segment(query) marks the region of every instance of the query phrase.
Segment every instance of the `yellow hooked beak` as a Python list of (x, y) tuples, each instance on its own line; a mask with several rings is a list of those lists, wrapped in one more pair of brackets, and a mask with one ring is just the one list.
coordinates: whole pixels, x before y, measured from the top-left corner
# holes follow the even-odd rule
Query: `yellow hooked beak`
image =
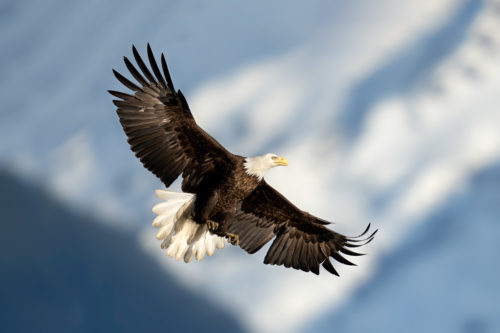
[(283, 157), (279, 157), (275, 163), (277, 164), (275, 165), (288, 166), (288, 161), (287, 159)]

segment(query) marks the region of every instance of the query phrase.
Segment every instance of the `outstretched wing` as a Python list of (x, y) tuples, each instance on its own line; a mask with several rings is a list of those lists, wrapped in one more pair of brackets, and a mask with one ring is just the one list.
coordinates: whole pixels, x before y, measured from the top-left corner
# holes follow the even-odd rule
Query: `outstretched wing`
[(229, 232), (239, 235), (240, 247), (251, 253), (258, 251), (263, 245), (276, 236), (265, 257), (264, 264), (281, 265), (319, 274), (319, 264), (332, 274), (339, 275), (330, 261), (330, 256), (342, 264), (354, 265), (340, 254), (355, 256), (362, 255), (349, 249), (367, 244), (372, 240), (377, 230), (363, 238), (369, 232), (370, 224), (360, 236), (350, 238), (324, 227), (328, 222), (313, 216), (297, 208), (282, 195), (263, 181), (243, 202), (241, 208), (236, 214), (229, 228)]
[(156, 62), (149, 43), (147, 49), (150, 64), (154, 77), (141, 58), (135, 47), (132, 48), (134, 57), (142, 73), (140, 73), (125, 56), (124, 61), (126, 66), (139, 85), (132, 82), (113, 69), (114, 74), (119, 81), (133, 92), (133, 95), (115, 91), (108, 92), (120, 99), (112, 101), (118, 107), (117, 112), (132, 150), (146, 168), (158, 176), (167, 187), (182, 173), (183, 179), (182, 190), (188, 192), (195, 192), (198, 186), (206, 176), (215, 172), (222, 172), (234, 164), (234, 156), (196, 124), (186, 101), (180, 90), (176, 92), (168, 70), (164, 55), (160, 55), (163, 75)]

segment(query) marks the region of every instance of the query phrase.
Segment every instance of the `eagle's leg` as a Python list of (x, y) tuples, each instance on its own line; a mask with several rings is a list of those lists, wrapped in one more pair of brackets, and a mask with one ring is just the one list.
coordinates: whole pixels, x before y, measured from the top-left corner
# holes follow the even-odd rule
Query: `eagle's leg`
[(196, 198), (195, 205), (194, 220), (201, 224), (206, 224), (209, 231), (215, 234), (219, 229), (220, 224), (213, 220), (217, 220), (210, 216), (217, 202), (218, 197), (218, 193), (213, 191), (208, 191), (199, 193)]
[(225, 212), (217, 214), (213, 217), (220, 223), (214, 222), (213, 223), (217, 224), (217, 228), (215, 233), (220, 236), (227, 238), (227, 242), (235, 246), (239, 245), (239, 236), (235, 234), (227, 232), (230, 226), (234, 215), (234, 211), (225, 211)]

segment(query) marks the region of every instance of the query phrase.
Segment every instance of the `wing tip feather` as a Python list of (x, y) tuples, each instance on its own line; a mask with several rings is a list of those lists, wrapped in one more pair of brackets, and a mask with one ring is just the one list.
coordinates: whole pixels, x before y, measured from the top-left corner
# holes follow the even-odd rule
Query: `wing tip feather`
[(323, 267), (330, 273), (334, 275), (339, 277), (340, 276), (338, 272), (337, 272), (329, 259), (330, 258), (326, 258), (322, 264)]
[(153, 84), (157, 84), (156, 80), (155, 79), (145, 64), (136, 48), (134, 44), (132, 44), (132, 52), (136, 62), (146, 78)]
[(167, 84), (159, 69), (149, 42), (147, 44), (147, 52), (149, 61), (154, 74), (156, 78), (161, 85), (166, 88)]

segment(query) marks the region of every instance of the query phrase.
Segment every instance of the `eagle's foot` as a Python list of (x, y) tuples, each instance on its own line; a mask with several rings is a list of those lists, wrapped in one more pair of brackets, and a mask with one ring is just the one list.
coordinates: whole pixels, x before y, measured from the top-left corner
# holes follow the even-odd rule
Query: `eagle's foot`
[(239, 236), (235, 234), (230, 233), (226, 234), (226, 235), (228, 243), (230, 243), (235, 246), (239, 245)]
[(219, 227), (219, 223), (216, 222), (211, 220), (208, 220), (206, 223), (209, 231), (212, 231), (210, 232), (215, 233)]

